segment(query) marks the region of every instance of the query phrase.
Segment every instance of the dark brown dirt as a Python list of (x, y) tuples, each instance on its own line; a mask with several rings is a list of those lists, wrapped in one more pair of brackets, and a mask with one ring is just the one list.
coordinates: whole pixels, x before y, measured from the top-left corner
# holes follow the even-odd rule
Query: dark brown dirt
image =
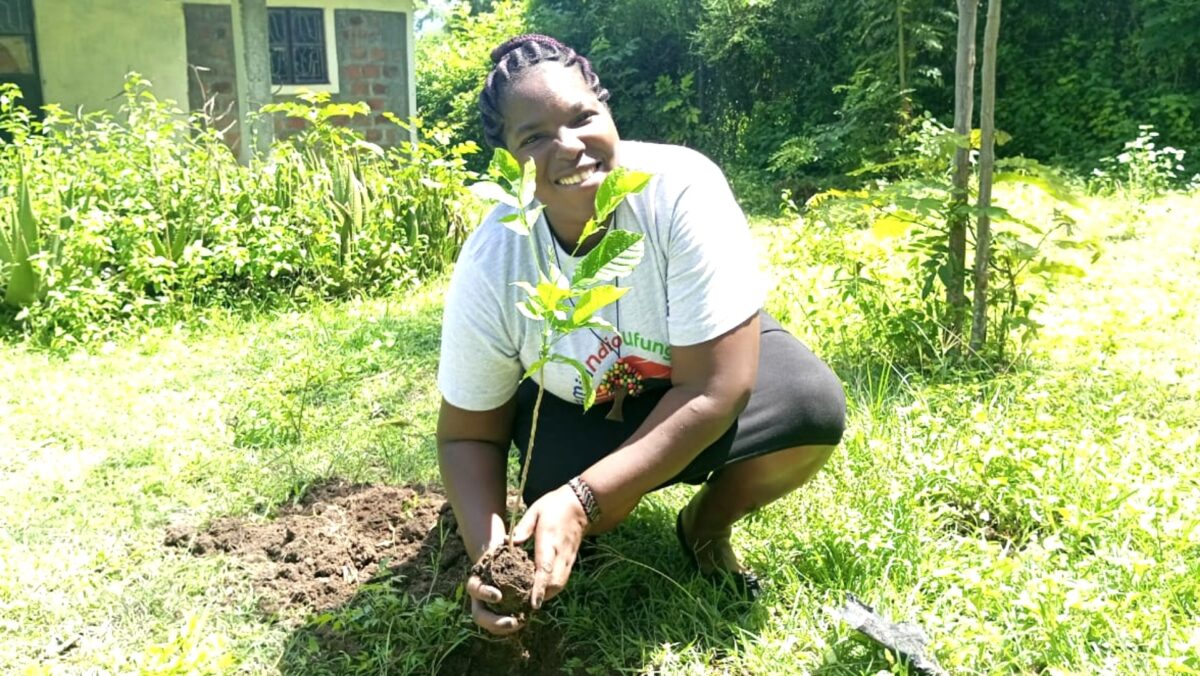
[(530, 597), (535, 570), (535, 564), (529, 552), (521, 547), (511, 546), (501, 546), (489, 552), (472, 568), (471, 572), (479, 577), (483, 583), (495, 587), (501, 591), (502, 599), (499, 604), (486, 604), (494, 612), (503, 615), (525, 618), (532, 612)]
[[(295, 605), (320, 612), (348, 602), (361, 585), (381, 574), (396, 578), (397, 586), (418, 599), (430, 594), (452, 597), (457, 586), (465, 580), (471, 563), (459, 538), (450, 506), (439, 492), (425, 487), (355, 485), (338, 481), (316, 486), (296, 505), (281, 510), (273, 521), (257, 522), (244, 518), (226, 517), (215, 520), (203, 531), (181, 526), (168, 529), (165, 545), (184, 548), (196, 555), (221, 553), (236, 555), (247, 564), (264, 612), (273, 613)], [(436, 568), (430, 564), (432, 556), (436, 556)]]
[[(178, 526), (167, 529), (165, 544), (197, 555), (228, 554), (242, 561), (260, 597), (260, 609), (271, 615), (287, 610), (313, 614), (354, 604), (354, 596), (366, 582), (386, 578), (389, 588), (420, 600), (433, 596), (453, 598), (472, 568), (460, 539), (450, 506), (441, 493), (431, 487), (362, 485), (333, 481), (312, 487), (299, 503), (280, 510), (272, 521), (235, 517), (217, 518), (205, 529)], [(533, 621), (512, 638), (500, 639), (482, 633), (449, 653), (439, 671), (446, 674), (504, 673), (561, 674), (568, 654), (560, 628), (552, 622)], [(325, 654), (355, 654), (367, 649), (352, 628), (340, 633), (323, 625), (297, 628), (298, 636), (313, 636)], [(518, 596), (528, 602), (528, 588)], [(528, 577), (531, 581), (533, 568), (530, 560)]]

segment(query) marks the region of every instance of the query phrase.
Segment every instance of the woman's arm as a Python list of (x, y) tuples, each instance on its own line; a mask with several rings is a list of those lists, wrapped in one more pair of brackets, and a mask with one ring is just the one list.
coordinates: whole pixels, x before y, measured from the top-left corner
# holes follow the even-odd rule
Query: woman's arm
[[(500, 407), (488, 411), (476, 412), (458, 408), (443, 400), (439, 415), (437, 437), (441, 476), (458, 524), (458, 528), (468, 554), (476, 562), (489, 550), (503, 543), (505, 535), (506, 458), (515, 406), (515, 397)], [(466, 584), (466, 591), (471, 599), (472, 616), (481, 627), (494, 634), (507, 634), (517, 631), (521, 625), (516, 618), (500, 616), (486, 609), (484, 603), (495, 603), (501, 600), (500, 590), (482, 584), (477, 576), (471, 575)]]
[(595, 494), (602, 513), (610, 512), (621, 517), (645, 494), (677, 475), (703, 450), (725, 433), (747, 404), (757, 376), (759, 341), (758, 312), (722, 336), (693, 346), (672, 347), (672, 388), (665, 394), (633, 436), (619, 449), (590, 467), (582, 476)]
[(443, 400), (440, 408), (437, 430), (437, 441), (441, 476), (468, 553), (475, 562), (485, 553), (491, 544), (503, 539), (506, 533), (505, 523), (506, 459), (515, 407), (515, 397), (496, 409), (476, 412), (456, 407)]

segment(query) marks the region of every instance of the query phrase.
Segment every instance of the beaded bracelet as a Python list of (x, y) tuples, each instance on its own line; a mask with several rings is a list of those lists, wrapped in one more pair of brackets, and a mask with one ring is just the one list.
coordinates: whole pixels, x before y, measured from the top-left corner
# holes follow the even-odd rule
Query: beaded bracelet
[(591, 488), (579, 475), (569, 480), (568, 484), (573, 491), (583, 507), (587, 516), (589, 523), (595, 523), (600, 517), (600, 510), (599, 505)]

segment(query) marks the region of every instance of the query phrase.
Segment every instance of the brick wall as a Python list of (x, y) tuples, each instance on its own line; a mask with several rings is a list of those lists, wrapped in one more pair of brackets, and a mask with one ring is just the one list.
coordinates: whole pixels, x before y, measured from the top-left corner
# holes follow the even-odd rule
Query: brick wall
[[(368, 140), (386, 146), (396, 145), (403, 140), (404, 130), (383, 118), (382, 112), (390, 111), (405, 119), (408, 105), (407, 38), (405, 14), (398, 12), (339, 9), (334, 11), (336, 45), (339, 73), (339, 92), (331, 97), (334, 101), (345, 102), (365, 101), (372, 110), (368, 116), (358, 116), (348, 121), (348, 125), (360, 132)], [(302, 121), (276, 119), (276, 131), (281, 135), (292, 133), (303, 125)]]
[(188, 74), (188, 96), (190, 110), (199, 110), (211, 99), (211, 112), (219, 129), (226, 129), (226, 143), (237, 153), (240, 143), (241, 131), (236, 122), (238, 118), (237, 73), (231, 8), (227, 6), (200, 4), (184, 4)]
[[(346, 102), (365, 101), (371, 108), (371, 115), (356, 117), (346, 122), (371, 141), (386, 146), (396, 145), (404, 140), (404, 130), (383, 118), (382, 112), (391, 111), (404, 119), (408, 105), (408, 84), (406, 16), (402, 13), (361, 10), (338, 9), (334, 11), (334, 20), (340, 91), (332, 96), (333, 101)], [(202, 4), (184, 4), (189, 71), (189, 107), (196, 111), (204, 105), (207, 96), (214, 99), (213, 110), (222, 129), (237, 121), (237, 73), (231, 10), (229, 6)], [(288, 136), (303, 126), (303, 121), (275, 115), (275, 128), (278, 136)], [(240, 127), (234, 124), (226, 133), (227, 144), (237, 153), (241, 135)], [(191, 65), (207, 69), (196, 74)], [(278, 102), (292, 97), (274, 97)]]

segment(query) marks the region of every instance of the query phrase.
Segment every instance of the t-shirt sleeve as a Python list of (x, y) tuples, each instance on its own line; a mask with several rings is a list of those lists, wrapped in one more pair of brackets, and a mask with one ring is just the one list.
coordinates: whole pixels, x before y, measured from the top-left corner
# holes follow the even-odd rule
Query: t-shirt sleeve
[(490, 410), (504, 404), (516, 391), (522, 373), (517, 346), (504, 324), (502, 303), (493, 286), (486, 283), (473, 261), (462, 257), (456, 266), (445, 299), (438, 373), (438, 385), (445, 400), (456, 407), (474, 411)]
[(671, 345), (687, 346), (705, 342), (726, 333), (754, 314), (765, 302), (766, 286), (747, 221), (720, 169), (708, 159), (700, 157), (691, 180), (680, 192), (671, 212), (667, 265), (668, 325)]

